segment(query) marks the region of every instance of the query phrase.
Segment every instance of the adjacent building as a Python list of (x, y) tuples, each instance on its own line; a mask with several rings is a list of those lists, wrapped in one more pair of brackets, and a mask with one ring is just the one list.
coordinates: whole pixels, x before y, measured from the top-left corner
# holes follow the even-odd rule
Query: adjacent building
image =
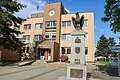
[[(20, 29), (21, 32), (24, 32), (24, 34), (22, 34), (23, 39), (27, 42), (25, 43), (34, 44), (35, 42), (39, 42), (35, 50), (36, 54), (36, 58), (45, 60), (58, 61), (60, 55), (68, 55), (68, 57), (70, 57), (71, 51), (71, 33), (74, 29), (74, 27), (72, 23), (72, 17), (74, 17), (76, 16), (75, 13), (68, 13), (61, 2), (55, 2), (57, 3), (53, 3), (45, 4), (44, 7), (44, 12), (40, 13), (31, 14), (31, 16), (24, 21), (21, 26)], [(92, 12), (79, 12), (80, 16), (83, 15), (84, 15), (85, 18), (84, 23), (83, 29), (86, 33), (85, 44), (86, 51), (85, 49), (86, 57), (86, 61), (93, 62), (94, 62), (94, 13)], [(29, 49), (29, 45), (25, 47), (25, 53), (28, 53)]]

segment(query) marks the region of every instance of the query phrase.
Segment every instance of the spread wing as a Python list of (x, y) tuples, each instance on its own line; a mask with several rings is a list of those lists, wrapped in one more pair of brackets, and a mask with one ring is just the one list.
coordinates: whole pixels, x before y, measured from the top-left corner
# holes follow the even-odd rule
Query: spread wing
[(80, 27), (82, 28), (84, 24), (84, 16), (82, 16), (80, 22)]
[(77, 20), (73, 17), (72, 16), (72, 21), (75, 28), (77, 28), (76, 21)]

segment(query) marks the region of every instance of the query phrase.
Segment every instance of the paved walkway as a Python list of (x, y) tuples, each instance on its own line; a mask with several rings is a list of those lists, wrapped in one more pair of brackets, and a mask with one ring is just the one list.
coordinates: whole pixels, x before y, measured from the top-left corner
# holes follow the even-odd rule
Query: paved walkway
[(57, 80), (58, 78), (58, 77), (67, 75), (66, 74), (66, 66), (68, 66), (64, 63), (50, 63), (52, 64), (48, 64), (43, 66), (44, 65), (40, 66), (29, 66), (17, 67), (0, 69), (0, 80)]
[[(13, 67), (0, 67), (0, 80), (56, 80), (60, 77), (62, 76), (66, 76), (67, 72), (67, 68), (66, 70), (67, 64), (65, 63), (57, 62), (55, 63), (51, 63), (42, 65), (42, 62), (41, 64), (36, 66), (34, 65), (35, 66), (30, 66), (16, 67), (17, 66)], [(108, 75), (95, 70), (96, 68), (96, 66), (92, 64), (87, 64), (87, 71), (90, 72), (93, 78), (99, 78), (101, 80), (120, 80), (120, 77), (113, 77)]]

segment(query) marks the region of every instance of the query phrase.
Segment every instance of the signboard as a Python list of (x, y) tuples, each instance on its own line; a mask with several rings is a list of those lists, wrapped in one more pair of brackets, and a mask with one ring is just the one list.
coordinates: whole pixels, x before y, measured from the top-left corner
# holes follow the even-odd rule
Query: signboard
[(39, 44), (39, 47), (42, 48), (51, 48), (51, 45), (45, 44)]

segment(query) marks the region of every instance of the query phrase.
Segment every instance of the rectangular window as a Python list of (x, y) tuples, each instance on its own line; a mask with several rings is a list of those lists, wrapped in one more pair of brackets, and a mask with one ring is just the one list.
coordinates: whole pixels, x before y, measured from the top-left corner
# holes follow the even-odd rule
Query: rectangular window
[(64, 20), (62, 23), (62, 27), (66, 27), (66, 22)]
[(40, 35), (34, 35), (34, 39), (35, 41), (39, 41), (42, 40), (42, 36)]
[(62, 21), (62, 27), (70, 27), (71, 25), (71, 21)]
[(84, 22), (84, 26), (88, 26), (88, 19), (85, 19)]
[(36, 23), (35, 26), (36, 30), (37, 29), (43, 28), (42, 27), (43, 24), (41, 23)]
[(55, 30), (57, 26), (57, 22), (55, 21), (47, 21), (46, 24), (46, 28), (48, 29), (55, 28)]
[(51, 40), (56, 40), (56, 32), (46, 32), (46, 39)]
[(24, 30), (30, 30), (31, 28), (31, 24), (28, 24), (24, 25)]
[(71, 54), (71, 48), (69, 46), (67, 49), (67, 54)]
[(88, 33), (85, 34), (85, 38), (87, 41), (88, 37)]
[(62, 47), (62, 54), (71, 54), (71, 47)]
[(68, 27), (71, 26), (71, 21), (67, 21), (67, 25)]
[(62, 34), (62, 39), (69, 40), (67, 39), (71, 39), (71, 34)]
[(85, 47), (85, 55), (89, 54), (88, 53), (88, 47)]
[(65, 49), (66, 48), (62, 47), (62, 54), (65, 54)]
[(23, 39), (26, 40), (30, 40), (30, 35), (23, 35)]

